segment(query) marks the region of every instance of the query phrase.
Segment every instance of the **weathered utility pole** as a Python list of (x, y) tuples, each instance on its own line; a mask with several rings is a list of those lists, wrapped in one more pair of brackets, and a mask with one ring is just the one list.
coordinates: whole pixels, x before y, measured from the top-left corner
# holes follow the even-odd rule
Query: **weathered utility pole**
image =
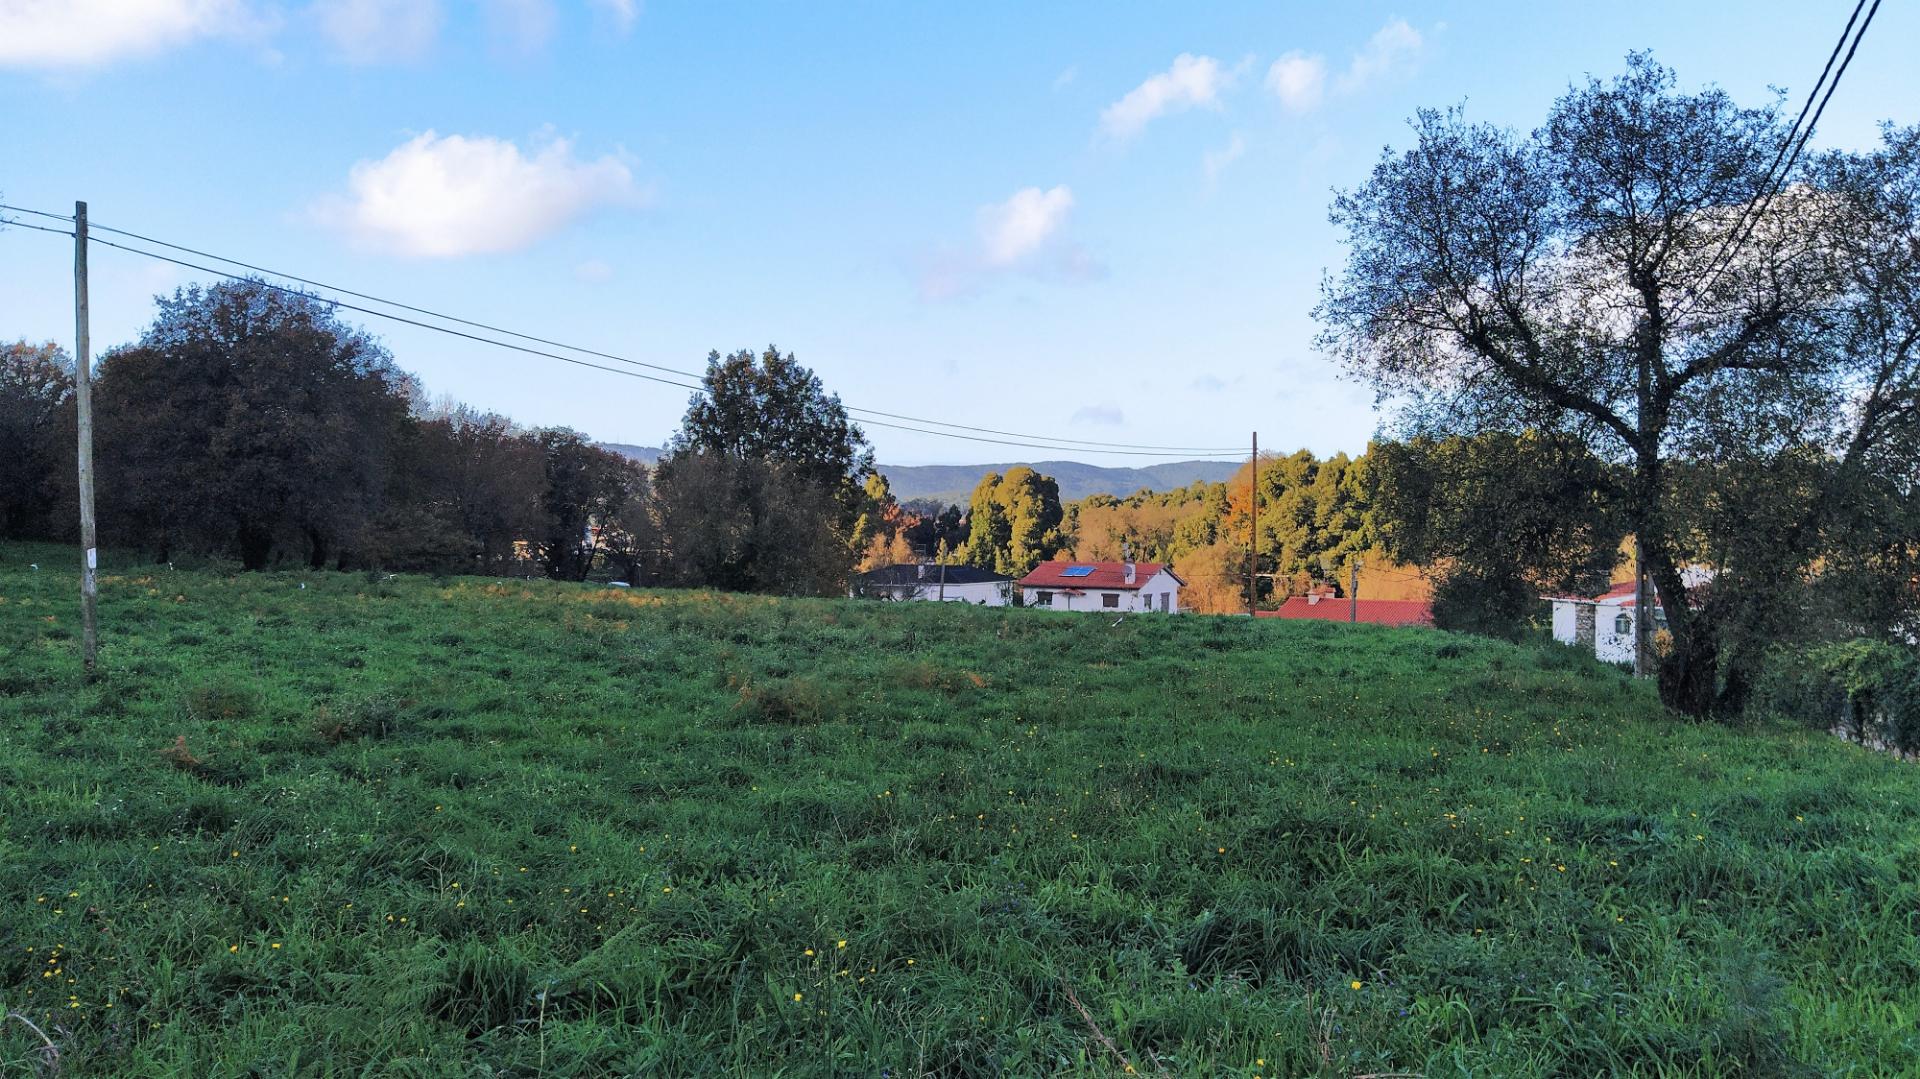
[(1252, 435), (1251, 445), (1249, 554), (1248, 559), (1248, 612), (1250, 617), (1256, 617), (1257, 589), (1257, 527), (1258, 505), (1258, 438), (1256, 430)]
[(1640, 542), (1636, 533), (1634, 541), (1635, 609), (1633, 620), (1634, 649), (1633, 670), (1636, 678), (1648, 678), (1651, 671), (1650, 643), (1651, 595), (1641, 556)]
[(90, 340), (87, 260), (88, 248), (87, 203), (77, 200), (74, 218), (75, 231), (74, 276), (76, 326), (75, 375), (78, 439), (78, 493), (82, 555), (82, 641), (84, 670), (90, 677), (95, 670), (97, 655), (97, 557), (94, 491), (90, 360)]

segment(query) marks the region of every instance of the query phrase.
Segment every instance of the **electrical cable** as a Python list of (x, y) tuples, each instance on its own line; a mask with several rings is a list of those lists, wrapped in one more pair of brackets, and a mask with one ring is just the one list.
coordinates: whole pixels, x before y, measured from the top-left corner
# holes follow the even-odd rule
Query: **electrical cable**
[[(1667, 321), (1676, 322), (1689, 314), (1728, 267), (1741, 246), (1752, 236), (1760, 220), (1784, 186), (1854, 55), (1880, 5), (1880, 0), (1873, 0), (1871, 8), (1866, 8), (1867, 0), (1856, 0), (1856, 5), (1798, 116), (1790, 127), (1754, 196), (1744, 207), (1709, 264), (1709, 269), (1698, 288), (1691, 290), (1687, 298)], [(1800, 128), (1817, 96), (1821, 102), (1804, 128)], [(1864, 7), (1867, 14), (1857, 33), (1853, 33), (1854, 25)], [(1838, 70), (1834, 70), (1834, 62), (1845, 48)]]
[[(90, 222), (90, 231), (106, 232), (325, 290), (450, 322), (539, 344), (700, 381), (703, 374), (641, 361), (620, 355), (524, 333), (355, 290), (106, 225)], [(1002, 436), (1028, 441), (1013, 443), (997, 443), (1028, 448), (1139, 450), (1167, 451), (1168, 455), (1192, 454), (1240, 455), (1237, 447), (1207, 447), (1122, 443), (1029, 434), (949, 422), (849, 405), (842, 406), (850, 412), (915, 423)], [(0, 205), (0, 209), (13, 209), (61, 220), (72, 219), (38, 210)], [(341, 303), (344, 308), (376, 315), (380, 313)], [(223, 273), (207, 267), (196, 267), (206, 272)], [(434, 328), (421, 323), (402, 319), (413, 325)], [(1057, 448), (1040, 443), (1061, 443)], [(874, 426), (894, 426), (876, 421)], [(234, 280), (238, 275), (223, 274)]]
[[(537, 349), (346, 302), (320, 297), (325, 302), (339, 308), (461, 338), (478, 343), (614, 374), (643, 380), (703, 394), (707, 392), (703, 385), (685, 383), (628, 369), (612, 367), (548, 351)], [(1074, 447), (995, 439), (874, 420), (861, 420), (864, 425), (1031, 450), (1072, 451)], [(119, 250), (235, 281), (248, 280), (241, 275), (97, 237), (90, 237), (90, 241)], [(1082, 449), (1077, 452), (1162, 458), (1191, 456), (1185, 453), (1112, 449)], [(266, 288), (290, 295), (307, 295), (299, 290), (253, 278)]]

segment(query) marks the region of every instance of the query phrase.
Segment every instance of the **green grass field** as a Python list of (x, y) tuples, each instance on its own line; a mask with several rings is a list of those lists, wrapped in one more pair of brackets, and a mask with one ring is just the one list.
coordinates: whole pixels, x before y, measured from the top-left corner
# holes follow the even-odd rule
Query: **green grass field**
[[(110, 562), (102, 588), (102, 672), (81, 679), (73, 551), (11, 544), (0, 563), (0, 999), (57, 1043), (62, 1075), (1099, 1075), (1314, 1076), (1916, 1074), (1920, 1065), (1920, 769), (1802, 730), (1735, 731), (1665, 718), (1646, 688), (1562, 649), (1521, 648), (1434, 632), (1195, 617), (1132, 617), (610, 590), (550, 583), (295, 573), (231, 576)], [(16, 1018), (0, 1023), (0, 1076), (44, 1068), (41, 1039)]]

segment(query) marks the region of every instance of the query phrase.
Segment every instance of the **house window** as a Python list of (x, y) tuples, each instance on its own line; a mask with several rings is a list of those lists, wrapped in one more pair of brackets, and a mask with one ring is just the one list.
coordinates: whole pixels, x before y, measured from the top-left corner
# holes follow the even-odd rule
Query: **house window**
[(1119, 595), (1115, 593), (1104, 593), (1102, 596), (1102, 606), (1105, 608), (1117, 608), (1119, 605)]
[(1051, 607), (1053, 599), (1053, 593), (1048, 591), (1036, 591), (1034, 601), (1036, 606)]
[(1621, 612), (1616, 617), (1614, 624), (1614, 631), (1616, 636), (1625, 636), (1631, 634), (1633, 630), (1633, 623), (1632, 616), (1625, 612)]

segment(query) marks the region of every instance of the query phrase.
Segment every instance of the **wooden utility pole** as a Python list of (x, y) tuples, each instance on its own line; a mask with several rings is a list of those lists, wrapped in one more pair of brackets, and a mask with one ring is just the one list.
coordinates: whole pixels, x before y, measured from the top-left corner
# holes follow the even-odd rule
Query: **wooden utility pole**
[(1256, 430), (1252, 435), (1251, 445), (1249, 554), (1248, 559), (1248, 612), (1250, 617), (1256, 617), (1257, 587), (1257, 527), (1258, 505), (1258, 439)]
[(1633, 668), (1636, 679), (1650, 677), (1651, 599), (1647, 579), (1641, 557), (1641, 547), (1637, 534), (1634, 539), (1635, 609), (1633, 620), (1634, 653)]
[(1350, 563), (1350, 585), (1349, 589), (1350, 603), (1349, 623), (1357, 623), (1357, 601), (1358, 578), (1360, 567), (1360, 558), (1356, 555)]
[(97, 658), (97, 558), (92, 439), (89, 308), (87, 258), (88, 250), (87, 204), (77, 200), (74, 214), (75, 236), (74, 274), (76, 330), (75, 374), (78, 438), (78, 493), (82, 555), (82, 578), (83, 668), (89, 676), (94, 672)]

